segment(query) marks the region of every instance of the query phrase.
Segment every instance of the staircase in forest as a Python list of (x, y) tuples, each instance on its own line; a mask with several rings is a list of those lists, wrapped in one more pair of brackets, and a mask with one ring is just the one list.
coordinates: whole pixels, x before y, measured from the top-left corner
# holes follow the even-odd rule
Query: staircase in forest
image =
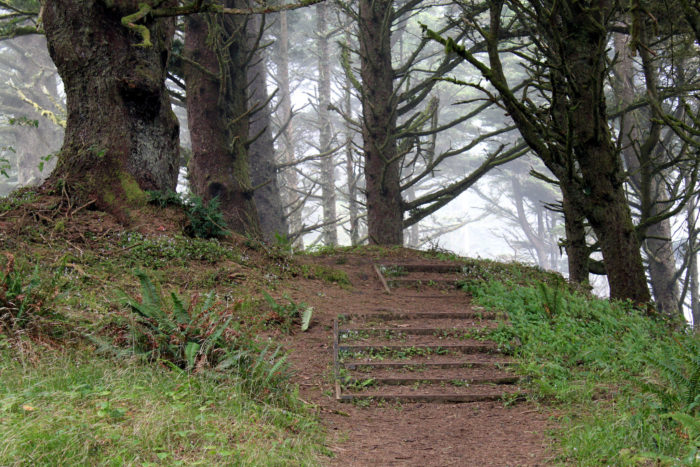
[(336, 398), (341, 401), (431, 402), (455, 403), (508, 399), (516, 399), (522, 394), (517, 385), (518, 379), (510, 369), (511, 361), (499, 351), (496, 344), (486, 339), (488, 331), (497, 326), (495, 314), (469, 305), (467, 296), (456, 289), (459, 280), (465, 277), (460, 266), (443, 263), (374, 264), (375, 273), (388, 294), (396, 297), (396, 308), (378, 308), (365, 313), (341, 314), (334, 320), (333, 339), (335, 385)]

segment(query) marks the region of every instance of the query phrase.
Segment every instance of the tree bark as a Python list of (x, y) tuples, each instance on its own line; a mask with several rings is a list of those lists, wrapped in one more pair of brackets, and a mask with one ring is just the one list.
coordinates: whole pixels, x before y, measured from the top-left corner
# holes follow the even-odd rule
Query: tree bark
[[(271, 127), (271, 110), (268, 102), (267, 83), (267, 70), (262, 50), (257, 50), (248, 69), (249, 95), (249, 107), (255, 111), (250, 115), (249, 130), (249, 139), (255, 138), (251, 143), (248, 151), (251, 180), (253, 187), (258, 187), (253, 193), (263, 237), (268, 241), (275, 241), (277, 235), (287, 237), (289, 233), (284, 213), (277, 174), (274, 145)], [(255, 44), (262, 22), (258, 14), (250, 18), (248, 28), (248, 49), (251, 50), (259, 44)]]
[[(659, 161), (653, 160), (653, 154), (658, 148), (646, 148), (645, 136), (639, 125), (644, 121), (647, 127), (651, 126), (649, 119), (644, 117), (641, 111), (633, 111), (623, 116), (620, 129), (621, 149), (627, 168), (631, 185), (638, 194), (641, 204), (641, 214), (640, 223), (663, 213), (664, 208), (668, 207), (669, 194), (661, 175), (653, 170), (659, 165)], [(670, 219), (668, 218), (647, 227), (644, 233), (645, 239), (643, 245), (647, 254), (648, 268), (653, 295), (658, 309), (668, 314), (678, 316), (682, 314), (679, 308), (679, 292), (676, 275), (676, 269), (671, 236), (672, 232)], [(634, 64), (630, 55), (628, 38), (618, 33), (614, 41), (618, 59), (615, 65), (617, 80), (615, 88), (621, 109), (630, 106), (636, 101), (634, 78)]]
[[(291, 92), (289, 74), (289, 37), (287, 15), (287, 11), (281, 11), (278, 20), (278, 32), (276, 42), (276, 55), (275, 60), (277, 71), (275, 78), (277, 82), (280, 102), (279, 111), (280, 121), (283, 128), (281, 137), (282, 145), (281, 163), (292, 164), (296, 161), (294, 138), (294, 130), (292, 118)], [(299, 182), (295, 165), (284, 169), (281, 175), (285, 189), (282, 194), (284, 203), (287, 211), (286, 218), (291, 236), (295, 236), (293, 246), (298, 249), (304, 249), (303, 238), (299, 233), (303, 230), (302, 216), (303, 202), (298, 193)]]
[(323, 240), (325, 245), (332, 246), (337, 245), (338, 241), (337, 232), (337, 224), (335, 178), (335, 159), (334, 154), (330, 153), (332, 142), (332, 133), (329, 107), (331, 103), (331, 87), (328, 27), (327, 15), (328, 9), (328, 3), (321, 3), (316, 6), (317, 16), (317, 42), (319, 59), (318, 96), (319, 142), (319, 153), (326, 154), (321, 161), (321, 174), (323, 221)]
[(400, 162), (397, 154), (396, 129), (396, 113), (397, 99), (394, 93), (393, 81), (394, 75), (391, 58), (391, 34), (392, 0), (359, 0), (359, 30), (361, 74), (363, 84), (362, 97), (362, 105), (363, 111), (362, 126), (367, 206), (368, 234), (370, 243), (376, 244), (403, 245), (403, 204), (400, 187)]
[(108, 1), (46, 0), (43, 4), (43, 23), (51, 56), (63, 81), (67, 99), (67, 121), (64, 143), (59, 155), (57, 166), (49, 180), (50, 185), (60, 183), (74, 196), (95, 199), (98, 207), (113, 213), (124, 222), (130, 222), (128, 208), (146, 200), (142, 190), (174, 190), (177, 182), (179, 153), (177, 120), (171, 109), (165, 82), (166, 69), (174, 30), (174, 19), (145, 19), (143, 23), (150, 32), (153, 46), (139, 48), (140, 36), (121, 24), (121, 18), (138, 10), (135, 0)]
[[(346, 76), (344, 95), (344, 112), (346, 116), (345, 127), (345, 169), (347, 184), (347, 197), (349, 220), (349, 230), (351, 245), (356, 247), (360, 242), (360, 218), (358, 198), (358, 187), (359, 177), (354, 156), (353, 139), (354, 131), (352, 127), (351, 121), (353, 115), (352, 102), (352, 86)], [(346, 40), (350, 44), (349, 34), (346, 34)]]
[[(647, 304), (650, 300), (640, 249), (624, 189), (625, 174), (619, 154), (615, 147), (608, 127), (604, 89), (607, 76), (607, 22), (612, 18), (615, 6), (607, 0), (599, 0), (593, 6), (575, 1), (559, 2), (539, 1), (536, 7), (540, 14), (530, 19), (538, 22), (538, 30), (546, 46), (542, 51), (547, 54), (552, 97), (548, 117), (527, 113), (522, 103), (516, 102), (512, 93), (505, 91), (506, 105), (524, 137), (562, 184), (568, 185), (569, 200), (585, 214), (599, 241), (610, 288), (610, 297), (614, 299), (629, 299), (638, 304)], [(507, 83), (498, 54), (497, 43), (492, 40), (489, 44), (489, 58), (495, 75), (489, 79), (503, 89)], [(495, 38), (498, 34), (502, 3), (496, 2), (491, 7), (491, 28)], [(553, 141), (543, 141), (542, 134), (553, 136)]]
[[(229, 228), (236, 232), (258, 236), (260, 229), (249, 174), (247, 146), (249, 126), (246, 70), (248, 55), (246, 44), (246, 18), (242, 16), (223, 16), (207, 14), (198, 14), (187, 17), (184, 55), (186, 59), (184, 69), (187, 92), (187, 111), (193, 154), (190, 163), (190, 179), (193, 192), (206, 201), (217, 198), (220, 202), (222, 212)], [(227, 6), (235, 6), (236, 2), (227, 2)]]
[(570, 188), (562, 184), (562, 204), (565, 221), (566, 240), (565, 247), (567, 254), (569, 277), (570, 281), (578, 284), (589, 285), (589, 262), (590, 252), (587, 244), (584, 218), (586, 217), (579, 207), (571, 200), (571, 196), (568, 192)]

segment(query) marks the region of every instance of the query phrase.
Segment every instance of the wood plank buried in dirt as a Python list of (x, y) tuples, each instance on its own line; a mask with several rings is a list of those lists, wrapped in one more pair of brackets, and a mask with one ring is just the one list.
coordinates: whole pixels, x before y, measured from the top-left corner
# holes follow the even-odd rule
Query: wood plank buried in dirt
[(338, 348), (339, 351), (350, 352), (373, 352), (396, 351), (410, 351), (427, 353), (430, 352), (438, 353), (443, 352), (447, 353), (451, 352), (468, 353), (497, 352), (497, 347), (493, 344), (435, 344), (399, 345), (395, 344), (385, 345), (367, 345), (357, 344), (355, 345), (340, 345)]
[(351, 314), (342, 314), (337, 317), (341, 320), (354, 319), (398, 320), (401, 319), (479, 319), (491, 320), (499, 317), (503, 317), (504, 313), (484, 312), (413, 312), (387, 311), (382, 312)]
[(365, 328), (339, 329), (339, 336), (343, 337), (350, 334), (387, 335), (413, 335), (449, 337), (461, 338), (466, 334), (484, 330), (484, 329), (475, 327), (451, 328), (411, 328), (408, 327), (404, 328)]
[(459, 385), (482, 384), (509, 385), (517, 383), (520, 379), (516, 376), (502, 376), (490, 377), (468, 378), (424, 377), (383, 377), (373, 378), (369, 375), (364, 379), (359, 379), (353, 378), (346, 381), (342, 384), (349, 385), (361, 384), (370, 381), (373, 386), (392, 385), (435, 384), (450, 384)]
[(492, 362), (478, 361), (462, 361), (440, 362), (425, 362), (417, 363), (408, 361), (406, 362), (373, 362), (345, 363), (343, 367), (348, 370), (360, 370), (365, 369), (369, 370), (374, 369), (378, 370), (391, 369), (399, 369), (415, 367), (423, 367), (427, 369), (483, 368), (503, 368), (515, 366), (513, 362), (505, 361), (496, 361)]
[(375, 264), (373, 266), (376, 273), (384, 289), (387, 294), (391, 294), (391, 291), (384, 277), (381, 272), (379, 267)]
[(413, 272), (442, 273), (461, 273), (465, 270), (466, 266), (462, 265), (447, 264), (441, 263), (427, 263), (423, 264), (417, 263), (400, 264), (380, 264), (379, 267), (385, 270), (392, 270), (410, 273)]
[[(351, 402), (355, 400), (369, 400), (391, 402), (418, 402), (441, 403), (464, 403), (488, 401), (498, 401), (503, 399), (506, 394), (428, 394), (406, 395), (380, 394), (354, 394), (348, 393), (340, 396), (340, 402)], [(519, 394), (514, 396), (507, 395), (515, 400), (523, 400), (524, 396)]]
[(459, 281), (455, 279), (421, 279), (401, 278), (399, 279), (387, 279), (386, 282), (389, 287), (451, 287), (457, 287)]

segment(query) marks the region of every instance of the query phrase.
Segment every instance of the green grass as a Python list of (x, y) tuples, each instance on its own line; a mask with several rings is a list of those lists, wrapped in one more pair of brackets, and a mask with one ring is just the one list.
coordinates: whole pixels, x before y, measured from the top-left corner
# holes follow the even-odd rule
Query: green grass
[(0, 356), (0, 465), (195, 465), (317, 465), (323, 449), (320, 429), (315, 420), (300, 403), (271, 405), (258, 402), (236, 378), (219, 375), (193, 375), (139, 362), (95, 358), (88, 353), (42, 353), (39, 361), (31, 364), (10, 357), (6, 348)]
[[(625, 304), (591, 298), (564, 288), (551, 288), (541, 284), (521, 286), (510, 283), (492, 281), (479, 283), (473, 281), (468, 287), (476, 303), (491, 309), (507, 311), (510, 325), (503, 324), (489, 336), (519, 359), (521, 373), (529, 379), (532, 398), (557, 406), (560, 427), (553, 432), (559, 462), (569, 465), (652, 465), (651, 460), (662, 459), (658, 465), (700, 465), (700, 458), (689, 462), (684, 461), (695, 448), (692, 435), (688, 438), (685, 428), (667, 416), (672, 412), (685, 412), (699, 422), (698, 370), (700, 363), (697, 337), (687, 332), (672, 332), (667, 323)], [(661, 361), (667, 362), (670, 369), (653, 364)], [(658, 395), (667, 392), (678, 397)], [(688, 397), (697, 402), (688, 404)]]

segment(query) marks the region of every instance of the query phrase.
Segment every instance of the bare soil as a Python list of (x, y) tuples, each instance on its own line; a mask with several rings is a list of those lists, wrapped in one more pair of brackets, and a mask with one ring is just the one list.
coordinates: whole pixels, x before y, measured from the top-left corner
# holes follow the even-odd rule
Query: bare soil
[[(463, 291), (435, 281), (421, 272), (421, 285), (396, 288), (388, 295), (374, 271), (373, 264), (383, 262), (436, 263), (408, 250), (398, 250), (392, 258), (343, 254), (304, 258), (300, 261), (332, 267), (346, 272), (353, 286), (343, 288), (307, 280), (298, 281), (295, 288), (286, 292), (296, 301), (304, 302), (314, 307), (312, 326), (306, 333), (297, 332), (284, 343), (291, 351), (290, 360), (295, 368), (303, 399), (318, 406), (323, 423), (329, 433), (329, 445), (335, 455), (327, 465), (360, 466), (534, 466), (549, 464), (552, 457), (545, 434), (551, 425), (548, 409), (522, 401), (506, 406), (503, 401), (453, 404), (441, 403), (404, 403), (374, 402), (367, 404), (336, 402), (334, 390), (333, 359), (333, 320), (339, 315), (430, 312), (447, 313), (458, 311), (481, 312)], [(479, 367), (479, 362), (508, 361), (507, 357), (490, 354), (473, 354), (457, 358), (453, 355), (428, 355), (411, 359), (412, 364), (466, 361), (477, 363), (470, 377), (502, 376), (504, 370)], [(462, 386), (414, 384), (392, 387), (396, 394), (493, 391), (493, 386), (467, 385)], [(404, 322), (370, 318), (346, 318), (345, 328), (360, 328), (369, 324), (377, 328), (430, 327), (440, 320), (417, 319)], [(407, 376), (404, 369), (372, 369), (372, 377), (398, 377), (441, 374), (458, 379), (460, 369), (424, 369)], [(449, 327), (494, 327), (493, 320), (445, 320)], [(424, 342), (430, 336), (404, 336), (408, 340)], [(517, 392), (517, 385), (498, 387), (503, 392)], [(351, 371), (351, 377), (361, 378), (365, 371)], [(373, 336), (351, 342), (374, 342)], [(381, 363), (401, 363), (401, 360), (384, 359)], [(357, 364), (374, 360), (366, 358), (355, 360)], [(363, 391), (370, 393), (376, 390), (370, 386)]]

